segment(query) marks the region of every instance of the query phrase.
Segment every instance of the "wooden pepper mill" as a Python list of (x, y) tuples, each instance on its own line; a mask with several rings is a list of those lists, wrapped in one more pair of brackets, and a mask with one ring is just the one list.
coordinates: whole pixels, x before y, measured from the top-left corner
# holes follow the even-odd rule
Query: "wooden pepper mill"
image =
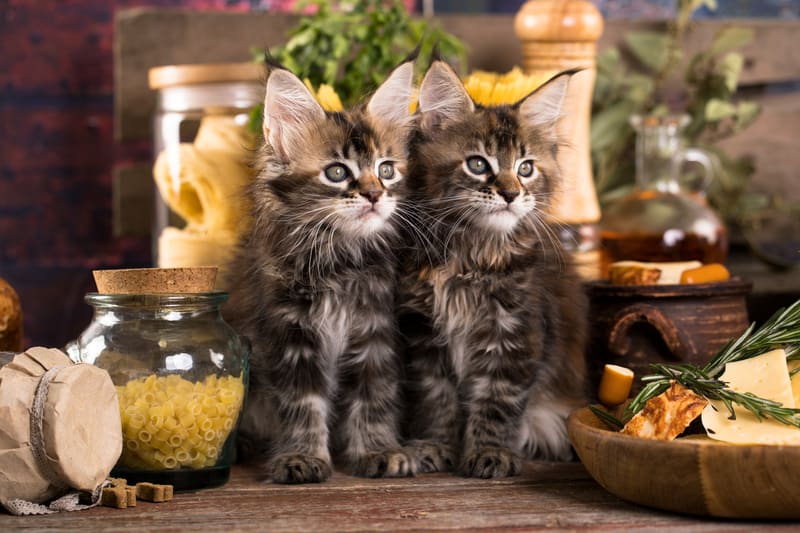
[(586, 279), (597, 279), (600, 275), (599, 233), (597, 229), (600, 213), (591, 167), (589, 132), (592, 94), (596, 75), (596, 47), (603, 30), (603, 18), (592, 3), (586, 0), (527, 0), (515, 16), (515, 31), (522, 44), (522, 68), (527, 73), (545, 76), (573, 68), (584, 68), (572, 77), (564, 105), (565, 115), (558, 124), (559, 134), (567, 142), (558, 156), (564, 184), (551, 205), (551, 215), (554, 222), (566, 225), (562, 239), (572, 251), (581, 275)]

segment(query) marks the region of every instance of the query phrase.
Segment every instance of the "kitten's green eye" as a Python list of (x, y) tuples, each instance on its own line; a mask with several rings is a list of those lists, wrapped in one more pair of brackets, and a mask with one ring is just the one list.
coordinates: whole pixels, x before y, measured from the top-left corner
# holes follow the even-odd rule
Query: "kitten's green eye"
[(350, 174), (349, 169), (345, 165), (339, 164), (332, 164), (326, 168), (324, 172), (327, 179), (333, 182), (339, 182), (343, 181), (348, 178)]
[(378, 170), (378, 174), (380, 179), (385, 180), (392, 180), (395, 176), (395, 170), (393, 164), (390, 162), (384, 162), (379, 165)]
[(472, 156), (466, 160), (467, 167), (471, 173), (478, 175), (486, 174), (489, 170), (489, 165), (487, 161), (483, 157), (477, 156)]
[(534, 170), (534, 166), (532, 161), (528, 160), (522, 162), (519, 166), (517, 171), (518, 175), (525, 178), (529, 177), (533, 174)]

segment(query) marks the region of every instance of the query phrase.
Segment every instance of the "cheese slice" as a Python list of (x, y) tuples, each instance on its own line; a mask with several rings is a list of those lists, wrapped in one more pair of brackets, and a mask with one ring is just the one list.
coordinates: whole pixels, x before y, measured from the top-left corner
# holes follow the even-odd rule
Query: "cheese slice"
[(679, 284), (682, 274), (685, 270), (694, 269), (703, 265), (700, 261), (664, 262), (617, 261), (611, 264), (609, 268), (618, 268), (631, 267), (651, 270), (655, 269), (660, 270), (660, 275), (657, 279), (656, 284), (660, 285)]
[[(786, 425), (771, 419), (759, 419), (744, 408), (734, 404), (735, 419), (730, 420), (730, 413), (722, 401), (711, 400), (702, 413), (702, 422), (710, 437), (717, 440), (740, 444), (800, 444), (800, 428)], [(795, 408), (795, 402), (784, 350), (778, 349), (750, 359), (727, 364), (724, 373), (719, 377), (733, 390), (739, 392), (749, 392), (760, 397), (779, 402), (786, 407)]]

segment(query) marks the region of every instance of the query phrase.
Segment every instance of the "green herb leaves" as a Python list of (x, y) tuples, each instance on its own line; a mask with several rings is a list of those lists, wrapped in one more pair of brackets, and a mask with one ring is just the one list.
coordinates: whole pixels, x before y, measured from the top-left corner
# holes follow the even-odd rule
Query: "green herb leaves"
[(777, 348), (784, 348), (788, 360), (796, 360), (800, 355), (800, 299), (788, 308), (779, 310), (757, 330), (753, 324), (739, 337), (726, 344), (710, 362), (702, 368), (687, 364), (678, 365), (658, 364), (650, 365), (655, 374), (642, 377), (642, 381), (646, 384), (628, 405), (624, 418), (625, 422), (641, 410), (649, 399), (665, 391), (673, 380), (710, 400), (718, 400), (723, 402), (733, 417), (733, 404), (736, 403), (749, 411), (759, 418), (771, 418), (785, 424), (800, 427), (800, 409), (787, 408), (776, 402), (755, 396), (749, 393), (740, 393), (728, 388), (726, 383), (718, 379), (725, 369), (727, 363), (749, 359)]
[[(420, 69), (424, 69), (434, 46), (438, 46), (442, 56), (464, 67), (466, 63), (466, 50), (463, 41), (441, 29), (437, 24), (425, 19), (414, 18), (408, 13), (400, 0), (354, 0), (345, 3), (332, 0), (304, 0), (297, 5), (300, 10), (310, 4), (317, 6), (315, 14), (302, 17), (297, 26), (289, 32), (289, 38), (284, 47), (273, 51), (276, 59), (302, 79), (308, 79), (315, 88), (324, 83), (332, 86), (347, 107), (374, 90), (399, 63), (416, 47), (420, 47)], [(256, 58), (263, 60), (263, 55)]]

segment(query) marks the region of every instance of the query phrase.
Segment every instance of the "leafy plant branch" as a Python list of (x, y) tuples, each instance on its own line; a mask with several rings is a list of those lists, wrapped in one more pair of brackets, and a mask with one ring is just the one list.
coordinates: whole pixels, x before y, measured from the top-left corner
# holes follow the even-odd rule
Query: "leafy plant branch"
[(709, 199), (726, 220), (736, 220), (748, 206), (743, 193), (754, 171), (752, 161), (748, 157), (731, 158), (717, 146), (718, 142), (745, 129), (758, 117), (760, 106), (754, 102), (736, 99), (735, 94), (745, 59), (738, 50), (752, 40), (754, 34), (750, 29), (732, 26), (721, 29), (705, 49), (688, 59), (686, 70), (681, 75), (676, 71), (684, 61), (682, 46), (691, 24), (691, 14), (700, 7), (716, 8), (716, 0), (678, 0), (676, 19), (669, 21), (664, 31), (640, 31), (627, 33), (621, 47), (608, 49), (598, 57), (591, 127), (591, 144), (593, 168), (601, 204), (605, 205), (627, 193), (634, 185), (634, 157), (635, 134), (628, 121), (632, 114), (660, 114), (683, 111), (692, 119), (684, 131), (689, 145), (699, 146), (716, 155), (719, 167), (718, 178), (709, 191)]
[[(332, 86), (346, 106), (353, 104), (377, 87), (396, 66), (419, 45), (419, 70), (425, 69), (434, 47), (438, 47), (441, 55), (462, 68), (466, 67), (466, 46), (459, 38), (445, 31), (435, 21), (412, 17), (405, 8), (401, 0), (302, 0), (297, 7), (301, 10), (312, 5), (317, 9), (312, 15), (304, 16), (289, 33), (289, 38), (284, 46), (271, 52), (287, 68), (316, 87), (325, 84)], [(255, 59), (263, 61), (263, 53), (258, 52)]]

